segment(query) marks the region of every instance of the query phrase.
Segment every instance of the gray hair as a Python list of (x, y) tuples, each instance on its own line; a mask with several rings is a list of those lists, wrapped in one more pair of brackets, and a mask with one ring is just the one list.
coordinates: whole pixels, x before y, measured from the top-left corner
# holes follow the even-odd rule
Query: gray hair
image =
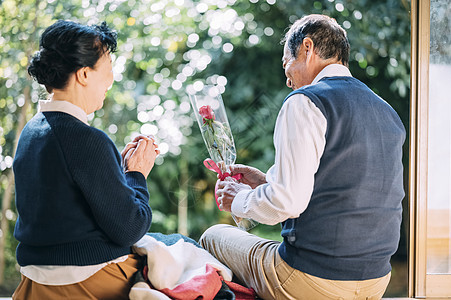
[(336, 58), (346, 66), (348, 67), (350, 47), (346, 32), (334, 19), (324, 15), (312, 14), (303, 17), (295, 22), (290, 28), (281, 42), (285, 42), (293, 57), (297, 58), (298, 51), (301, 44), (305, 37), (311, 38), (315, 47), (315, 53), (322, 59)]

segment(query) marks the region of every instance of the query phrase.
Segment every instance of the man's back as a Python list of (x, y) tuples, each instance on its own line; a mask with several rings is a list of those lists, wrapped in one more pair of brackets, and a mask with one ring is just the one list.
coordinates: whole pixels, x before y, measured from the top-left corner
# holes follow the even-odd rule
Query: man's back
[(283, 223), (282, 235), (285, 239), (278, 252), (288, 264), (297, 269), (322, 278), (338, 280), (363, 280), (385, 276), (390, 270), (389, 258), (396, 251), (398, 244), (402, 210), (401, 202), (404, 196), (402, 176), (402, 145), (405, 139), (405, 130), (396, 112), (384, 101), (356, 79), (351, 77), (332, 77), (323, 79), (315, 85), (306, 86), (293, 92), (304, 94), (320, 109), (327, 121), (326, 144), (315, 179), (314, 190), (307, 209), (297, 219), (289, 219)]

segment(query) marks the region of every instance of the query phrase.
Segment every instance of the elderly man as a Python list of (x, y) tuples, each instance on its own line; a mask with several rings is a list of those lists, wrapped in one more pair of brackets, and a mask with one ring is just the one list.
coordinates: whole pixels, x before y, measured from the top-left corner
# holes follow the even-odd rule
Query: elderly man
[(201, 238), (201, 245), (229, 267), (243, 283), (255, 289), (258, 295), (265, 299), (381, 299), (389, 282), (391, 273), (390, 258), (398, 247), (402, 209), (403, 189), (402, 146), (405, 139), (405, 130), (396, 112), (382, 99), (361, 82), (353, 77), (348, 69), (349, 45), (345, 31), (331, 18), (321, 15), (308, 15), (295, 22), (285, 36), (283, 61), (288, 86), (294, 90), (285, 99), (275, 124), (274, 141), (276, 153), (274, 165), (265, 174), (254, 168), (242, 165), (232, 166), (232, 174), (243, 173), (243, 178), (238, 182), (229, 178), (219, 182), (218, 196), (222, 209), (233, 212), (237, 216), (272, 225), (281, 222), (283, 242), (266, 240), (229, 225), (217, 225), (208, 229)]

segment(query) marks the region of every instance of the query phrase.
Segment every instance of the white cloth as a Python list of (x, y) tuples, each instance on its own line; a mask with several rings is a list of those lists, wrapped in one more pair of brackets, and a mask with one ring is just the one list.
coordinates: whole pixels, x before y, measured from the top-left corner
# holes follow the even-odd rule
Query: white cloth
[[(108, 264), (122, 262), (128, 258), (128, 254), (111, 261), (95, 265), (81, 266), (54, 266), (32, 265), (25, 266), (20, 268), (20, 272), (26, 277), (40, 284), (51, 285), (67, 285), (83, 281), (90, 277)], [(88, 125), (86, 113), (79, 107), (69, 102), (51, 99), (49, 100), (40, 100), (38, 112), (56, 111), (63, 112), (71, 115)]]
[(32, 265), (25, 266), (20, 268), (20, 272), (26, 277), (40, 284), (49, 285), (65, 285), (77, 283), (87, 279), (109, 264), (122, 262), (128, 259), (128, 254), (111, 261), (95, 265), (81, 266), (54, 266)]
[[(319, 165), (325, 146), (325, 136), (327, 128), (327, 120), (316, 105), (306, 96), (302, 94), (295, 94), (285, 101), (280, 111), (276, 121), (274, 136), (275, 156), (275, 163), (267, 172), (266, 177), (267, 183), (259, 186), (252, 190), (243, 190), (236, 195), (232, 203), (232, 211), (236, 216), (250, 218), (261, 223), (272, 225), (282, 222), (290, 218), (297, 218), (308, 206), (314, 188), (314, 177)], [(315, 78), (311, 84), (315, 84), (324, 77), (347, 76), (352, 76), (348, 68), (340, 64), (333, 64), (325, 67)]]
[(170, 298), (163, 293), (157, 290), (150, 288), (148, 284), (145, 282), (139, 282), (135, 284), (134, 284), (130, 291), (129, 295), (129, 299), (132, 300), (169, 300), (172, 298)]
[(57, 111), (66, 113), (71, 115), (88, 125), (88, 121), (86, 112), (81, 108), (67, 101), (54, 99), (51, 96), (49, 100), (39, 100), (39, 107), (38, 112)]
[[(131, 289), (129, 296), (131, 300), (170, 299), (158, 290), (172, 290), (179, 288), (183, 285), (189, 285), (191, 280), (201, 277), (206, 274), (206, 269), (207, 265), (217, 270), (224, 280), (231, 281), (233, 274), (231, 270), (220, 262), (205, 250), (181, 239), (172, 245), (168, 246), (150, 236), (146, 235), (133, 246), (133, 251), (142, 256), (147, 256), (148, 274), (148, 280), (155, 289), (151, 289), (147, 284), (140, 282), (136, 283)], [(180, 291), (183, 299), (183, 287)]]

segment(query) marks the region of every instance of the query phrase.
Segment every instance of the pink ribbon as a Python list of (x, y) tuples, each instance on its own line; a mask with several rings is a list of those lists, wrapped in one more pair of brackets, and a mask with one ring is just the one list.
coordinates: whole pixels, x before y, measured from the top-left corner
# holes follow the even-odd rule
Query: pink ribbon
[(216, 193), (217, 192), (219, 180), (223, 180), (228, 177), (230, 176), (235, 179), (239, 181), (242, 177), (241, 173), (231, 176), (231, 174), (227, 172), (222, 172), (220, 168), (217, 165), (212, 159), (208, 158), (203, 161), (204, 166), (208, 169), (215, 172), (219, 174), (219, 179), (216, 183), (215, 188), (215, 200), (218, 207), (221, 211), (223, 210), (219, 208), (219, 206), (218, 197)]

